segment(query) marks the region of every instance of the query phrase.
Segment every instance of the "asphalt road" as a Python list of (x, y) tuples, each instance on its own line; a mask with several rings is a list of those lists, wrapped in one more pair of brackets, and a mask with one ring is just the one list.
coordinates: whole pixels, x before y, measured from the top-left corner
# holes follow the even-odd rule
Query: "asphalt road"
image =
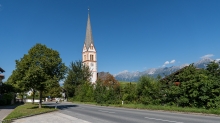
[(61, 109), (59, 112), (87, 121), (94, 123), (220, 123), (220, 117), (216, 116), (208, 116), (196, 114), (175, 113), (163, 111), (159, 111), (141, 110), (135, 109), (117, 108), (101, 106), (97, 106), (80, 104), (65, 103), (61, 103), (56, 106)]

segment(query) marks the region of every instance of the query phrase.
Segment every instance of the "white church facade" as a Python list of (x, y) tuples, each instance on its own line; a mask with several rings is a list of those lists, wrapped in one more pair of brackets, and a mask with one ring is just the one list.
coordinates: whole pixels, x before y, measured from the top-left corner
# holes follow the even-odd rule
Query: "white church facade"
[(95, 83), (97, 79), (97, 55), (96, 50), (93, 39), (91, 25), (90, 20), (90, 16), (88, 13), (88, 18), (87, 22), (86, 33), (85, 41), (83, 47), (82, 56), (82, 60), (83, 64), (88, 65), (92, 73), (91, 80), (89, 80), (93, 83)]

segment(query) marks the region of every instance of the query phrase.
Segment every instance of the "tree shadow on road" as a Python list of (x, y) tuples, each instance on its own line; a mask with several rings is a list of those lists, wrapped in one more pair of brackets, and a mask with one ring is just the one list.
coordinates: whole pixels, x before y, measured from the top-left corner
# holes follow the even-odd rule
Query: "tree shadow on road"
[(57, 108), (61, 110), (67, 109), (73, 107), (78, 107), (78, 105), (58, 105)]
[(50, 102), (48, 103), (44, 103), (45, 106), (49, 107), (53, 107), (54, 109), (54, 107), (58, 109), (62, 110), (73, 107), (78, 107), (78, 105), (72, 104), (68, 103), (70, 104), (66, 103), (60, 103)]

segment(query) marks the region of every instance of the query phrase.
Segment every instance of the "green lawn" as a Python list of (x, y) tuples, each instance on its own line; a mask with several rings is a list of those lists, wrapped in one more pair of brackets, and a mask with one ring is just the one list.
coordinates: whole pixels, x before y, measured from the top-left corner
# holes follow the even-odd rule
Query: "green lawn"
[(55, 107), (47, 107), (43, 105), (42, 108), (38, 108), (38, 104), (25, 103), (24, 105), (21, 105), (15, 108), (4, 120), (8, 120), (10, 119), (22, 117), (27, 116), (38, 114), (49, 112), (59, 110), (54, 108)]
[[(124, 84), (131, 83), (127, 81), (117, 81), (121, 84)], [(131, 82), (133, 84), (136, 84), (138, 82)]]
[[(119, 81), (119, 82), (121, 86), (122, 87), (123, 87), (130, 83), (130, 82), (123, 81)], [(131, 82), (131, 84), (137, 84), (137, 82)]]

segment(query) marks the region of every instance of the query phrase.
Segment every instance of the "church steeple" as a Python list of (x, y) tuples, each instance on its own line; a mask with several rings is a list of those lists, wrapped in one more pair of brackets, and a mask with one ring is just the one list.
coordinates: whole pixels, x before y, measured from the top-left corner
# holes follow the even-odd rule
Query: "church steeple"
[(88, 12), (88, 17), (86, 31), (86, 35), (84, 44), (82, 54), (82, 60), (83, 64), (87, 65), (87, 67), (88, 65), (92, 74), (90, 80), (93, 83), (95, 83), (97, 79), (97, 56), (96, 51), (93, 40), (92, 33), (91, 25), (90, 20), (90, 15)]
[(91, 45), (92, 43), (94, 45), (93, 41), (92, 32), (90, 20), (90, 16), (88, 11), (88, 16), (87, 25), (86, 32), (85, 43), (84, 41), (87, 51)]

